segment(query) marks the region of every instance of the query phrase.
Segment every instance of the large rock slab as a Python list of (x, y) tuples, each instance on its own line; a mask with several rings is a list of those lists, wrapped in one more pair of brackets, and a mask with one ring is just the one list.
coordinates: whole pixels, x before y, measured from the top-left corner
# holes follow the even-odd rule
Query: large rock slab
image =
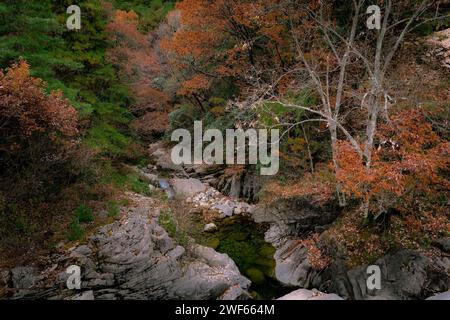
[(307, 249), (299, 244), (298, 246), (298, 241), (293, 240), (289, 240), (282, 246), (278, 247), (275, 253), (274, 258), (276, 262), (275, 273), (276, 278), (283, 284), (301, 287), (309, 287), (312, 285), (311, 281), (315, 274), (315, 270), (311, 266), (307, 257)]
[(407, 300), (424, 299), (435, 292), (441, 292), (449, 290), (450, 286), (450, 260), (446, 257), (436, 257), (430, 258), (419, 252), (410, 250), (399, 250), (399, 251), (389, 254), (377, 260), (372, 264), (379, 266), (381, 271), (381, 289), (368, 290), (367, 285), (367, 280), (369, 276), (367, 272), (367, 265), (361, 266), (350, 270), (341, 264), (337, 263), (321, 274), (323, 280), (328, 279), (332, 285), (331, 287), (325, 287), (327, 291), (335, 292), (342, 296), (350, 299), (367, 300)]
[(162, 170), (173, 171), (179, 171), (183, 169), (184, 168), (180, 165), (174, 164), (171, 157), (171, 150), (165, 147), (162, 143), (158, 142), (149, 146), (149, 152), (155, 164), (158, 168)]
[(446, 237), (435, 241), (434, 245), (443, 251), (447, 253), (450, 253), (450, 237)]
[[(59, 275), (53, 279), (47, 277), (31, 292), (18, 292), (14, 298), (67, 299), (99, 299), (103, 300), (126, 299), (183, 299), (196, 300), (219, 299), (246, 299), (250, 297), (247, 290), (252, 282), (241, 275), (233, 260), (225, 254), (221, 254), (210, 248), (192, 244), (185, 248), (177, 244), (158, 223), (158, 212), (139, 202), (144, 198), (151, 201), (151, 199), (136, 195), (133, 202), (138, 204), (124, 212), (121, 219), (99, 229), (86, 244), (72, 248), (60, 261)], [(81, 293), (66, 288), (67, 275), (64, 269), (70, 265), (78, 265), (81, 269)], [(16, 276), (19, 282), (30, 282), (22, 276)], [(24, 272), (14, 272), (20, 275)]]
[(442, 293), (434, 295), (426, 299), (427, 300), (450, 300), (450, 291), (447, 291)]
[(33, 287), (41, 278), (38, 274), (37, 270), (33, 267), (23, 266), (12, 268), (11, 273), (11, 279), (13, 287), (17, 289), (29, 289)]
[(300, 243), (301, 236), (306, 233), (312, 231), (317, 232), (321, 231), (336, 219), (339, 214), (339, 210), (331, 203), (318, 204), (305, 197), (294, 197), (287, 199), (280, 199), (265, 205), (259, 205), (253, 210), (252, 216), (256, 223), (265, 223), (269, 224), (269, 228), (265, 234), (265, 240), (273, 245), (276, 249), (274, 257), (276, 264), (275, 271), (275, 275), (278, 281), (287, 285), (297, 286), (307, 288), (315, 287), (321, 281), (317, 276), (320, 270), (315, 270), (308, 260), (308, 253), (306, 248)]
[(339, 211), (335, 204), (332, 203), (316, 204), (306, 197), (294, 197), (286, 199), (280, 199), (265, 205), (258, 205), (253, 214), (254, 222), (261, 223), (268, 223), (272, 225), (279, 225), (288, 234), (283, 234), (282, 237), (297, 236), (308, 231), (322, 231), (321, 229), (335, 220), (339, 214)]
[(199, 180), (194, 178), (190, 178), (188, 179), (172, 179), (170, 180), (170, 184), (172, 187), (174, 191), (177, 198), (181, 198), (185, 199), (186, 198), (191, 197), (199, 193), (206, 191), (207, 188), (208, 187)]

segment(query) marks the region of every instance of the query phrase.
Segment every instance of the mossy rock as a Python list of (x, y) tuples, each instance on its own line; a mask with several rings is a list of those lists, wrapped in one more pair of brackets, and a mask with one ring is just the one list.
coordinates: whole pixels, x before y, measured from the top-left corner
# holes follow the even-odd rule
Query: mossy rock
[(230, 233), (229, 239), (236, 241), (243, 241), (247, 239), (249, 235), (248, 233), (242, 232), (236, 232), (231, 234)]
[(262, 271), (265, 276), (276, 280), (275, 272), (275, 268), (274, 267), (264, 266), (258, 266), (258, 268)]
[(257, 292), (253, 290), (252, 290), (250, 291), (249, 292), (249, 293), (253, 299), (258, 300), (260, 300), (264, 298)]
[(254, 260), (254, 264), (261, 266), (272, 268), (275, 268), (275, 264), (276, 264), (274, 259), (272, 258), (258, 257), (258, 258)]
[(215, 249), (219, 246), (220, 242), (221, 241), (217, 238), (210, 238), (212, 239), (208, 240), (207, 245), (208, 246), (214, 249)]
[(255, 268), (250, 268), (246, 270), (245, 273), (252, 282), (252, 283), (256, 284), (260, 284), (264, 282), (265, 281), (265, 277), (263, 272)]
[(270, 258), (272, 261), (276, 250), (275, 249), (272, 245), (268, 244), (266, 244), (261, 247), (259, 254), (260, 255), (263, 257)]

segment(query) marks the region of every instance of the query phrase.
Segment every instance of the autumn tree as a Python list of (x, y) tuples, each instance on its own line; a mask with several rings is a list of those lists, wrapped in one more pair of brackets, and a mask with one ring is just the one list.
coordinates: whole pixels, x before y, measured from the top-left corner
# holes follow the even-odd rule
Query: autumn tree
[[(45, 83), (41, 80), (30, 76), (29, 66), (25, 61), (21, 61), (5, 71), (0, 73), (0, 166), (2, 174), (2, 189), (7, 184), (15, 181), (16, 188), (15, 192), (23, 193), (29, 196), (34, 193), (39, 194), (52, 180), (60, 177), (62, 173), (66, 174), (67, 168), (66, 164), (70, 162), (74, 149), (78, 132), (77, 125), (77, 112), (62, 96), (60, 92), (45, 93)], [(32, 183), (23, 189), (19, 187), (20, 182)]]
[(401, 206), (410, 206), (407, 202), (420, 195), (429, 199), (423, 203), (431, 204), (433, 195), (446, 193), (450, 185), (444, 174), (450, 163), (449, 151), (450, 144), (439, 136), (433, 129), (431, 122), (426, 120), (427, 113), (419, 108), (415, 108), (400, 111), (391, 116), (391, 123), (379, 125), (376, 138), (377, 144), (373, 151), (372, 164), (369, 169), (361, 161), (360, 157), (346, 141), (338, 141), (338, 158), (339, 170), (336, 177), (342, 184), (344, 190), (347, 194), (361, 199), (365, 202), (369, 199), (373, 200), (372, 210), (375, 214), (374, 219), (395, 207), (400, 210)]
[(260, 85), (273, 78), (273, 72), (278, 72), (290, 66), (293, 58), (287, 20), (290, 15), (298, 16), (298, 11), (286, 1), (224, 1), (185, 0), (177, 4), (177, 8), (179, 16), (179, 24), (177, 29), (163, 41), (162, 46), (167, 53), (169, 60), (179, 75), (181, 84), (178, 93), (185, 96), (191, 96), (201, 105), (203, 100), (207, 98), (211, 85), (225, 79), (231, 79), (244, 91), (246, 87), (251, 87)]
[[(336, 174), (340, 171), (338, 160), (339, 155), (338, 146), (339, 140), (346, 140), (367, 170), (366, 174), (370, 175), (377, 128), (382, 122), (389, 122), (389, 109), (393, 100), (392, 95), (387, 91), (386, 80), (394, 58), (409, 32), (422, 23), (420, 19), (426, 19), (434, 7), (434, 1), (423, 0), (418, 3), (403, 1), (394, 3), (390, 0), (378, 3), (383, 9), (380, 30), (369, 30), (366, 25), (366, 20), (362, 18), (368, 5), (364, 0), (349, 2), (351, 14), (343, 23), (333, 16), (333, 3), (327, 4), (322, 3), (314, 8), (303, 8), (307, 14), (307, 21), (312, 24), (305, 36), (305, 27), (290, 18), (291, 31), (299, 61), (287, 75), (296, 74), (297, 78), (291, 90), (313, 90), (318, 98), (318, 104), (310, 106), (300, 105), (279, 94), (274, 89), (270, 99), (284, 106), (306, 111), (315, 117), (306, 120), (326, 123), (330, 136), (333, 166)], [(336, 189), (340, 205), (345, 205), (345, 198), (338, 180)], [(366, 216), (370, 216), (369, 208), (370, 196), (365, 200), (364, 211)], [(262, 100), (267, 101), (267, 90), (263, 89)]]
[(139, 17), (134, 11), (128, 11), (117, 10), (112, 13), (112, 18), (107, 28), (113, 46), (108, 50), (107, 55), (109, 61), (118, 67), (122, 80), (128, 85), (135, 100), (131, 110), (138, 118), (132, 125), (142, 136), (148, 137), (155, 133), (163, 133), (167, 126), (168, 97), (155, 83), (158, 74), (162, 72), (162, 68), (155, 49), (155, 38), (153, 34), (144, 34), (139, 31)]

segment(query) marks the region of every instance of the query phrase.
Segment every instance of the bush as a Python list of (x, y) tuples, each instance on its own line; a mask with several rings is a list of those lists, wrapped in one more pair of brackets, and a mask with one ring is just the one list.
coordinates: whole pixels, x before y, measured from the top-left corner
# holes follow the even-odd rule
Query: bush
[(158, 224), (164, 228), (169, 235), (171, 237), (175, 239), (180, 245), (185, 246), (188, 242), (188, 237), (186, 233), (178, 227), (177, 221), (176, 221), (171, 212), (164, 211), (159, 215), (158, 220)]
[(80, 223), (84, 223), (91, 222), (94, 220), (92, 209), (88, 208), (83, 204), (76, 208), (75, 213), (76, 217)]
[[(24, 198), (47, 194), (63, 181), (70, 181), (72, 160), (78, 149), (77, 137), (78, 133), (77, 124), (77, 111), (62, 97), (60, 92), (52, 92), (46, 95), (46, 84), (41, 80), (30, 76), (29, 64), (22, 60), (4, 72), (0, 72), (0, 170), (2, 178), (0, 186), (4, 191), (5, 196), (10, 202)], [(11, 183), (15, 184), (15, 188), (11, 190)]]
[(80, 225), (79, 221), (75, 219), (70, 225), (69, 228), (68, 236), (67, 237), (69, 241), (74, 241), (78, 240), (84, 236), (85, 232), (84, 228)]
[(117, 217), (119, 215), (120, 211), (119, 205), (115, 202), (114, 201), (110, 201), (109, 203), (108, 201), (107, 208), (108, 216), (111, 217)]

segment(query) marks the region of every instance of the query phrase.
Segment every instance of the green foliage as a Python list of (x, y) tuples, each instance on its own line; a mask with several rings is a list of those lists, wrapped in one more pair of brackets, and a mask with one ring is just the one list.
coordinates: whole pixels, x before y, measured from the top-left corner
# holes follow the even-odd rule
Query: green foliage
[(318, 99), (311, 93), (307, 91), (301, 91), (299, 92), (293, 92), (289, 93), (286, 97), (286, 104), (290, 104), (293, 106), (286, 106), (283, 104), (276, 102), (268, 102), (264, 104), (256, 111), (259, 119), (264, 125), (269, 126), (274, 125), (278, 123), (275, 119), (282, 119), (288, 117), (292, 118), (296, 121), (299, 121), (305, 115), (306, 111), (303, 109), (292, 107), (297, 106), (310, 107), (315, 105), (318, 103)]
[(84, 228), (81, 226), (79, 221), (75, 219), (74, 219), (71, 224), (70, 223), (69, 230), (67, 236), (68, 240), (70, 241), (74, 241), (78, 240), (84, 236), (85, 232)]
[(22, 216), (18, 216), (14, 221), (14, 225), (16, 229), (20, 232), (24, 232), (26, 229), (26, 224)]
[(85, 204), (81, 204), (75, 209), (74, 216), (68, 230), (67, 237), (69, 241), (73, 241), (78, 240), (83, 237), (85, 233), (85, 229), (81, 223), (88, 223), (94, 221), (94, 217), (92, 209), (88, 208)]
[(139, 27), (142, 32), (147, 32), (155, 29), (164, 18), (169, 11), (173, 9), (176, 1), (172, 0), (113, 0), (112, 2), (116, 8), (128, 11), (132, 10), (139, 14)]
[(179, 228), (178, 229), (178, 225), (171, 212), (166, 211), (162, 211), (159, 216), (158, 219), (158, 224), (164, 228), (171, 238), (175, 239), (180, 245), (184, 246), (188, 243), (188, 238), (185, 232)]
[(199, 120), (200, 113), (201, 111), (197, 108), (191, 104), (183, 104), (176, 106), (174, 111), (169, 114), (169, 121), (170, 127), (173, 131), (178, 128), (188, 128), (192, 127), (195, 120)]
[(130, 143), (130, 138), (121, 133), (115, 128), (111, 125), (104, 123), (100, 123), (89, 130), (85, 139), (85, 143), (89, 146), (93, 148), (98, 150), (101, 154), (117, 158), (123, 155)]
[(175, 220), (170, 212), (163, 211), (158, 218), (158, 224), (160, 224), (166, 231), (171, 237), (175, 237), (177, 232), (177, 225)]
[(103, 168), (103, 175), (100, 183), (107, 184), (111, 184), (121, 189), (130, 190), (137, 193), (149, 196), (151, 193), (150, 189), (147, 183), (139, 178), (135, 173), (125, 173), (117, 169), (112, 167), (107, 163)]
[(131, 187), (132, 191), (145, 195), (149, 196), (151, 193), (149, 188), (148, 183), (145, 182), (141, 180), (135, 175), (128, 175), (127, 177)]
[(99, 149), (102, 154), (117, 155), (128, 143), (128, 139), (116, 129), (128, 124), (132, 117), (126, 109), (132, 102), (126, 86), (120, 83), (116, 69), (106, 61), (105, 53), (109, 45), (105, 29), (107, 22), (106, 13), (100, 1), (92, 0), (77, 1), (82, 11), (82, 28), (79, 32), (66, 29), (66, 8), (73, 3), (69, 0), (13, 1), (0, 2), (0, 19), (2, 23), (0, 27), (0, 67), (5, 68), (22, 56), (31, 66), (31, 74), (48, 82), (48, 90), (60, 90), (80, 112), (80, 117), (91, 119), (93, 125), (87, 137), (86, 143)]
[(107, 208), (108, 216), (111, 217), (116, 217), (119, 215), (120, 211), (119, 204), (114, 201), (109, 201), (107, 204)]
[(224, 107), (226, 103), (226, 100), (220, 97), (213, 97), (209, 99), (209, 103), (211, 107)]
[(58, 76), (58, 73), (64, 73), (68, 74), (79, 71), (83, 68), (82, 64), (74, 60), (72, 55), (67, 52), (65, 48), (65, 42), (62, 36), (64, 30), (65, 24), (59, 23), (58, 19), (53, 10), (51, 1), (47, 0), (39, 1), (10, 0), (0, 3), (0, 19), (2, 22), (0, 26), (0, 67), (5, 68), (22, 56), (33, 66), (32, 75), (42, 78), (49, 82), (49, 89), (59, 88), (70, 96), (74, 94)]
[(75, 216), (78, 222), (82, 223), (86, 223), (91, 222), (94, 220), (92, 209), (88, 208), (85, 204), (82, 204), (76, 208), (75, 212)]

